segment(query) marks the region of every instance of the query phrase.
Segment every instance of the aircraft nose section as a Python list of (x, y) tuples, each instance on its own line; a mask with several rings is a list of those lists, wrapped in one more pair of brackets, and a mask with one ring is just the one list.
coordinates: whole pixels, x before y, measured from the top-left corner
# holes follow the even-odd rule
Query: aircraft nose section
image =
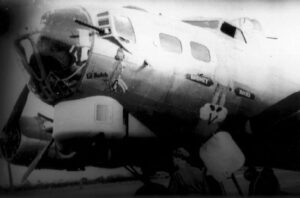
[(31, 32), (20, 37), (16, 40), (15, 45), (18, 52), (21, 57), (23, 65), (31, 78), (29, 85), (32, 91), (38, 95), (44, 101), (51, 104), (74, 93), (80, 83), (89, 61), (90, 51), (94, 41), (94, 34), (90, 29), (75, 22), (76, 19), (88, 23), (92, 23), (89, 15), (83, 8), (72, 8), (70, 9), (61, 9), (45, 13), (41, 19), (41, 29), (35, 32)]

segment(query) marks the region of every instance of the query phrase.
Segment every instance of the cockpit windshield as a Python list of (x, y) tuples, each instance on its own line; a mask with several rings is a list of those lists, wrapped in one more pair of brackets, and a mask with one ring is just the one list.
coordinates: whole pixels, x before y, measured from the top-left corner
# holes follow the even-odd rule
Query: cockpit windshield
[(129, 42), (135, 43), (136, 41), (135, 35), (132, 24), (129, 18), (124, 16), (115, 16), (114, 19), (115, 28), (117, 33), (121, 39), (126, 41)]
[(81, 80), (88, 61), (89, 54), (93, 41), (93, 35), (90, 29), (87, 28), (78, 24), (73, 20), (77, 19), (86, 23), (91, 23), (90, 19), (86, 12), (82, 9), (73, 8), (75, 9), (65, 9), (47, 13), (43, 16), (41, 21), (42, 27), (39, 31), (34, 32), (21, 36), (16, 42), (16, 46), (20, 55), (21, 55), (23, 64), (31, 77), (30, 86), (42, 99), (48, 102), (53, 102), (73, 93), (78, 86)]

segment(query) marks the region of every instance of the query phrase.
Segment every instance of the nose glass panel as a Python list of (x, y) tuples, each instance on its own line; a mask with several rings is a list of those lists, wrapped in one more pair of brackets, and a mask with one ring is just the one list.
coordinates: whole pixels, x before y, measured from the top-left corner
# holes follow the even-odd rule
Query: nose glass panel
[(44, 14), (42, 18), (42, 26), (41, 30), (24, 35), (17, 39), (16, 44), (19, 54), (22, 58), (22, 62), (25, 68), (31, 77), (29, 85), (32, 90), (42, 99), (47, 102), (52, 103), (60, 99), (68, 96), (75, 92), (80, 83), (89, 59), (89, 55), (93, 42), (93, 34), (91, 30), (78, 24), (73, 20), (77, 19), (87, 23), (91, 23), (90, 19), (83, 9), (64, 9)]

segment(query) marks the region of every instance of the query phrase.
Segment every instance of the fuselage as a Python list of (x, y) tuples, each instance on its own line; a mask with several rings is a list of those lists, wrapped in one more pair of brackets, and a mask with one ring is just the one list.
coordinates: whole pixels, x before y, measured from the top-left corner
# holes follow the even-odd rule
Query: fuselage
[[(50, 93), (45, 93), (46, 82), (50, 79), (51, 68), (40, 71), (41, 75), (38, 80), (32, 80), (30, 85), (35, 93), (48, 104), (55, 105), (62, 101), (71, 100), (100, 95), (109, 96), (120, 102), (124, 108), (141, 119), (155, 116), (168, 117), (180, 122), (184, 125), (188, 123), (194, 124), (199, 118), (199, 109), (206, 103), (211, 102), (217, 86), (221, 85), (227, 88), (225, 106), (230, 114), (239, 114), (249, 117), (257, 114), (273, 103), (300, 89), (300, 85), (293, 83), (277, 69), (271, 55), (266, 49), (266, 43), (262, 35), (257, 42), (248, 43), (202, 28), (196, 27), (186, 23), (170, 19), (160, 15), (155, 15), (139, 10), (124, 8), (100, 12), (92, 15), (82, 8), (62, 10), (50, 13), (51, 17), (45, 19), (44, 35), (79, 49), (81, 58), (86, 53), (82, 61), (77, 61), (80, 69), (76, 70), (77, 74), (68, 76), (68, 74), (60, 75), (54, 72), (55, 86), (49, 85)], [(75, 18), (100, 29), (102, 33), (96, 32), (87, 26), (74, 22)], [(122, 49), (125, 56), (123, 61), (115, 59), (118, 49)], [(41, 58), (42, 65), (36, 60), (38, 67), (44, 67), (43, 63), (46, 59)], [(27, 67), (35, 69), (29, 63)], [(60, 25), (52, 24), (59, 21)], [(71, 39), (77, 39), (76, 43)], [(82, 37), (85, 32), (89, 33)]]

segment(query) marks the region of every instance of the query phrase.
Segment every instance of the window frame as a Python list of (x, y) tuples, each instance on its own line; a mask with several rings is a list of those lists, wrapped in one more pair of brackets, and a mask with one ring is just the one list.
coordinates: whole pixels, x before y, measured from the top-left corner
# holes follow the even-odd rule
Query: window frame
[[(234, 39), (244, 41), (246, 44), (247, 42), (247, 41), (243, 32), (241, 29), (225, 21), (221, 24), (220, 29), (220, 31), (224, 34)], [(237, 35), (240, 34), (240, 36)]]
[[(131, 43), (136, 43), (136, 35), (135, 30), (133, 24), (131, 20), (128, 16), (120, 15), (115, 15), (111, 18), (113, 18), (113, 23), (116, 35), (119, 37), (124, 38), (125, 40), (130, 42)], [(124, 35), (121, 35), (117, 25), (117, 20), (118, 22), (117, 18), (126, 18), (128, 22), (129, 22), (131, 27), (130, 27), (132, 35), (134, 35), (130, 38), (127, 37), (127, 35), (125, 39)]]
[[(159, 40), (160, 48), (167, 52), (173, 53), (176, 54), (182, 54), (183, 52), (183, 46), (181, 40), (177, 37), (169, 34), (163, 33), (159, 33)], [(172, 42), (170, 42), (169, 41), (176, 41), (178, 42), (175, 42), (177, 44), (175, 45), (174, 46), (174, 42), (173, 42), (173, 45), (172, 46), (170, 45), (168, 46), (163, 44), (165, 43), (161, 41), (163, 40), (161, 36), (168, 36), (164, 38), (168, 38), (167, 37), (174, 39), (173, 40), (169, 39), (171, 40), (164, 40), (169, 42), (170, 43), (167, 44), (172, 44)], [(170, 48), (176, 46), (178, 47), (176, 47), (172, 49), (173, 48)]]
[[(207, 46), (195, 41), (191, 41), (189, 42), (190, 48), (191, 56), (196, 60), (203, 62), (208, 63), (212, 61), (212, 58), (211, 53), (208, 47)], [(205, 56), (201, 56), (201, 57), (200, 59), (198, 55), (197, 57), (195, 54), (196, 51), (199, 55), (199, 51), (195, 50), (195, 47), (191, 46), (193, 45), (195, 44), (202, 47), (204, 49), (208, 52), (208, 59), (203, 58), (201, 58)], [(200, 52), (203, 53), (203, 51)]]

